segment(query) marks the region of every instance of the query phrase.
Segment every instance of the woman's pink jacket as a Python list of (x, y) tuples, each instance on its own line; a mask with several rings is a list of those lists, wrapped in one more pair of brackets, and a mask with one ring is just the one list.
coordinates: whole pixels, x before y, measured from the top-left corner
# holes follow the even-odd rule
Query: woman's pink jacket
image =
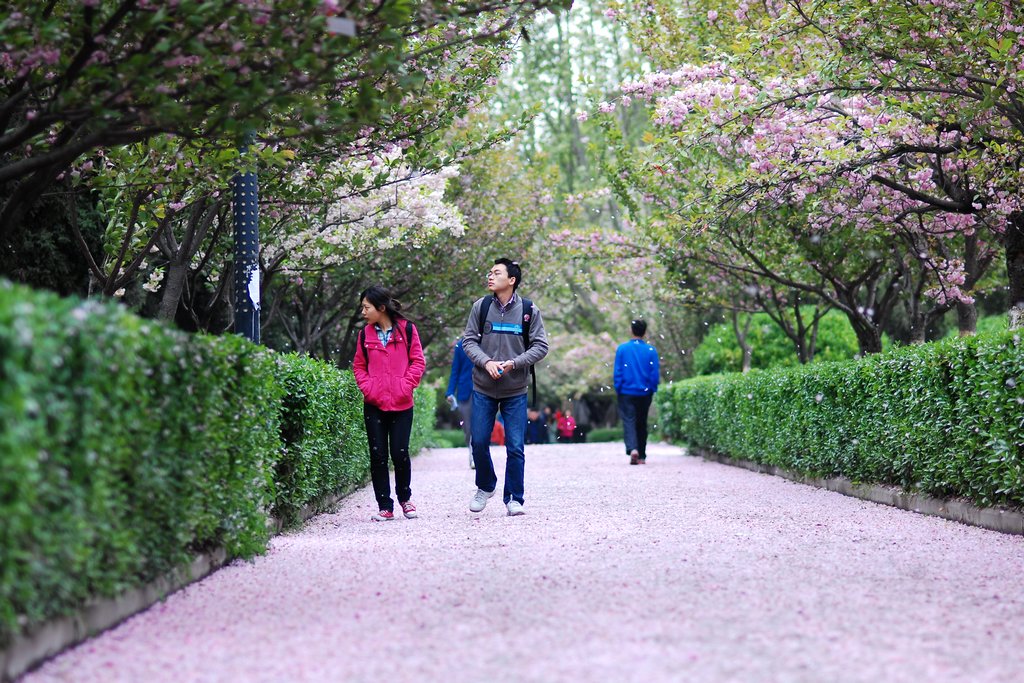
[[(368, 325), (357, 338), (357, 346), (353, 360), (353, 369), (358, 387), (364, 395), (365, 402), (385, 411), (402, 411), (413, 407), (413, 390), (418, 386), (425, 370), (425, 361), (416, 325), (410, 325), (412, 339), (406, 339), (406, 320), (395, 320), (391, 339), (386, 348), (381, 344), (374, 327)], [(358, 342), (361, 336), (365, 341), (366, 355)]]

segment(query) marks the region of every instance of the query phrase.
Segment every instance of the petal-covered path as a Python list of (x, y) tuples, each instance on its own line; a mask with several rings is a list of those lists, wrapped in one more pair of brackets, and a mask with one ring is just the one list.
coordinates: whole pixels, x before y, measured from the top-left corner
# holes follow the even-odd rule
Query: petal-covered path
[(466, 509), (474, 488), (462, 449), (435, 450), (413, 460), (413, 490), (422, 518), (374, 524), (372, 492), (364, 488), (300, 531), (275, 538), (265, 557), (232, 565), (25, 676), (25, 681), (159, 682), (224, 681), (430, 682), (747, 681), (1024, 682), (1024, 539), (886, 507), (760, 474), (688, 457), (672, 446), (653, 446), (647, 466), (629, 466), (619, 443), (528, 447), (526, 516), (508, 518), (498, 496), (477, 516)]

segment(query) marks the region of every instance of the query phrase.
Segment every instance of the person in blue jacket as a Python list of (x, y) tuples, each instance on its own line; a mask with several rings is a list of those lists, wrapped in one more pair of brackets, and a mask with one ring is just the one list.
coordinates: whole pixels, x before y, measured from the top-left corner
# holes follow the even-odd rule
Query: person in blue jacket
[(632, 339), (617, 347), (614, 365), (614, 386), (617, 396), (619, 414), (623, 424), (625, 448), (632, 465), (645, 464), (648, 433), (647, 421), (651, 402), (659, 382), (659, 357), (656, 348), (644, 340), (647, 328), (645, 321), (638, 319), (631, 322)]
[(472, 373), (473, 365), (463, 349), (461, 336), (454, 345), (451, 371), (445, 398), (453, 410), (458, 410), (466, 444), (469, 449), (469, 465), (470, 469), (475, 469), (471, 443), (471, 397), (473, 389)]

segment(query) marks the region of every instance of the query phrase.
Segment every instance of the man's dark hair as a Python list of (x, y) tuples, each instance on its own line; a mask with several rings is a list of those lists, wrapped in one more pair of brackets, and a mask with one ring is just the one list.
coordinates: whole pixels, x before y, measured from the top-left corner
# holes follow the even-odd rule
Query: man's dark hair
[(521, 283), (522, 277), (522, 272), (519, 263), (506, 258), (499, 258), (494, 260), (494, 265), (505, 265), (509, 278), (516, 278), (513, 287), (513, 291), (516, 291)]
[(647, 325), (645, 321), (641, 319), (631, 321), (631, 329), (634, 336), (639, 337), (643, 337), (645, 334), (647, 329)]

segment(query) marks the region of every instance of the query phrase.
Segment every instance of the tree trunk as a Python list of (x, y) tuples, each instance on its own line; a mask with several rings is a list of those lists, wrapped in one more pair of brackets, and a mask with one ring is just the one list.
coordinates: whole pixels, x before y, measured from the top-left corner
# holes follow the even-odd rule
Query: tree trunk
[(972, 303), (958, 302), (956, 306), (958, 322), (959, 335), (962, 337), (973, 336), (976, 332), (977, 321), (978, 317), (976, 305)]
[(803, 363), (809, 363), (813, 362), (816, 353), (817, 337), (820, 321), (823, 316), (819, 316), (816, 311), (809, 334), (809, 340), (805, 346), (805, 350), (806, 360), (800, 361)]
[(742, 373), (747, 373), (750, 371), (752, 362), (752, 348), (747, 342), (749, 331), (753, 318), (753, 314), (749, 314), (741, 332), (739, 324), (739, 315), (737, 311), (733, 310), (732, 315), (733, 327), (737, 341), (742, 353), (741, 368)]
[(0, 205), (0, 238), (5, 238), (14, 233), (16, 228), (20, 226), (29, 211), (45, 190), (52, 186), (65, 164), (52, 164), (36, 171), (31, 175), (16, 181), (12, 180), (12, 191)]
[(859, 350), (861, 356), (882, 352), (881, 332), (880, 329), (864, 316), (856, 314), (853, 315), (847, 314), (858, 340)]
[(927, 330), (927, 313), (923, 310), (920, 294), (921, 286), (914, 289), (907, 289), (908, 295), (907, 300), (904, 305), (909, 321), (909, 344), (918, 345), (925, 343)]
[(1024, 214), (1018, 212), (1013, 214), (1007, 225), (1005, 240), (1007, 271), (1009, 286), (1009, 299), (1010, 303), (1009, 320), (1009, 329), (1018, 329), (1024, 327)]
[(188, 270), (187, 264), (172, 262), (168, 265), (164, 280), (163, 294), (158, 315), (160, 319), (173, 321), (176, 317)]

